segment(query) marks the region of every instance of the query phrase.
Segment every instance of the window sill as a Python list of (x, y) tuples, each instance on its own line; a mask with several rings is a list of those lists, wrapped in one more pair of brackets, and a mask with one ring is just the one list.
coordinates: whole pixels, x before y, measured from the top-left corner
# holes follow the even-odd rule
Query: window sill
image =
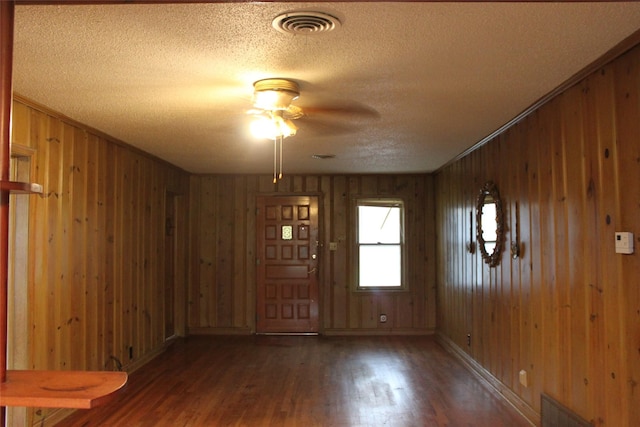
[(365, 288), (359, 287), (355, 289), (355, 292), (362, 293), (396, 293), (409, 292), (409, 289), (406, 287), (395, 288), (387, 287), (367, 287)]

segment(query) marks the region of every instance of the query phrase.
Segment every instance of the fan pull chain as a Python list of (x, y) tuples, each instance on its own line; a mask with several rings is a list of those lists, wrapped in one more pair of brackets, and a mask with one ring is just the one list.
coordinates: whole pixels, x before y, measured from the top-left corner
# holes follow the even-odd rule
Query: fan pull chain
[(273, 182), (275, 185), (277, 182), (277, 137), (275, 137), (274, 140), (274, 155)]
[(280, 154), (280, 166), (279, 179), (282, 179), (283, 175), (283, 137), (281, 134), (280, 139), (280, 148), (279, 146)]
[(283, 178), (283, 136), (279, 136), (274, 138), (274, 161), (273, 184), (277, 183), (278, 180)]

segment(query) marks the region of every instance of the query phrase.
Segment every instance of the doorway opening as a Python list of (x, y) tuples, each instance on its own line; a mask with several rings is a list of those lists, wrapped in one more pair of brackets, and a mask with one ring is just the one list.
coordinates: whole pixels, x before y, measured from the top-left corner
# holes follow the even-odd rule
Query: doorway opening
[[(29, 263), (29, 215), (30, 197), (25, 195), (19, 195), (11, 194), (10, 198), (9, 213), (9, 240), (7, 320), (7, 369), (22, 370), (29, 369), (29, 357), (30, 335), (28, 326), (30, 322), (28, 269)], [(12, 181), (23, 182), (32, 182), (32, 157), (35, 153), (34, 149), (16, 144), (12, 144), (11, 149), (10, 177)], [(7, 425), (30, 425), (29, 415), (30, 411), (22, 407), (7, 407)]]

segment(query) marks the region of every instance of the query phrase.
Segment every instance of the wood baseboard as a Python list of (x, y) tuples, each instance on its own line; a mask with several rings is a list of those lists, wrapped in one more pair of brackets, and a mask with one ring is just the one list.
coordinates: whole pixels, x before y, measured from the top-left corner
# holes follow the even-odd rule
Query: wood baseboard
[(47, 427), (54, 426), (61, 421), (72, 414), (77, 411), (74, 409), (61, 408), (55, 410), (51, 412), (44, 418), (33, 419), (32, 427)]
[(172, 341), (166, 341), (163, 345), (154, 350), (147, 353), (138, 359), (124, 365), (123, 367), (125, 371), (129, 374), (137, 370), (148, 363), (166, 350), (169, 345), (171, 345)]
[(327, 336), (422, 336), (433, 335), (435, 331), (431, 329), (349, 329), (333, 328), (331, 329), (326, 329), (320, 334)]
[[(432, 335), (436, 332), (432, 329), (358, 329), (336, 328), (331, 328), (319, 332), (319, 335), (332, 336), (419, 336)], [(197, 328), (188, 328), (188, 335), (251, 335), (255, 333), (249, 328), (213, 328), (199, 327)]]
[(246, 327), (242, 328), (216, 328), (198, 327), (196, 328), (189, 328), (187, 335), (250, 335), (254, 332), (250, 328)]
[(498, 393), (514, 408), (526, 419), (530, 422), (532, 426), (539, 426), (541, 422), (540, 414), (538, 413), (512, 390), (500, 381), (447, 337), (436, 332), (436, 339), (442, 346), (462, 363), (482, 384)]

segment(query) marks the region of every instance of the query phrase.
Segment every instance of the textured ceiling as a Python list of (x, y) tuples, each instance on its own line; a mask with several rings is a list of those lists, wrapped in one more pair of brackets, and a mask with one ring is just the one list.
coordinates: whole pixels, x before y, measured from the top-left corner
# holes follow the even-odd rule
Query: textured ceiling
[[(284, 173), (396, 173), (433, 171), (473, 146), (640, 28), (640, 2), (565, 3), (420, 3), (268, 3), (57, 5), (17, 5), (16, 10), (14, 61), (14, 91), (19, 94), (194, 173), (272, 173), (273, 143), (253, 139), (247, 133), (253, 81), (268, 77), (288, 77), (300, 83), (301, 95), (296, 104), (307, 108), (308, 116), (298, 120), (299, 134), (284, 141)], [(282, 34), (271, 27), (272, 18), (284, 11), (325, 11), (339, 18), (343, 24), (333, 32), (309, 35)], [(314, 160), (311, 154), (336, 154), (335, 159)]]

